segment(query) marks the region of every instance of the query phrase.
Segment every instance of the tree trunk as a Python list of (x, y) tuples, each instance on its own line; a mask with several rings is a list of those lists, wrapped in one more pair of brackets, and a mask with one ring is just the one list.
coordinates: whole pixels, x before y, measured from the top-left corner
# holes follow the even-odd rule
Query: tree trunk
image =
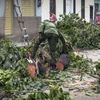
[(63, 70), (67, 68), (70, 62), (70, 56), (67, 54), (61, 54), (58, 60), (57, 59), (56, 68), (62, 70)]

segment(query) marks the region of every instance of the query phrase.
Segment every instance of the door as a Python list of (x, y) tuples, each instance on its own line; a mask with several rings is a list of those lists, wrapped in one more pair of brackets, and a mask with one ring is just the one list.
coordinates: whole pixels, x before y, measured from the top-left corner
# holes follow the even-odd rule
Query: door
[(13, 17), (13, 9), (12, 0), (6, 0), (5, 13), (5, 35), (11, 35), (12, 33), (12, 31), (13, 27), (12, 29)]
[(55, 15), (56, 13), (56, 0), (50, 0), (50, 12), (54, 13)]
[(90, 6), (90, 22), (93, 23), (93, 6)]
[(34, 3), (35, 5), (34, 0), (22, 0), (22, 15), (25, 16), (34, 16), (35, 11), (34, 13), (35, 9), (34, 11), (35, 8), (34, 5)]

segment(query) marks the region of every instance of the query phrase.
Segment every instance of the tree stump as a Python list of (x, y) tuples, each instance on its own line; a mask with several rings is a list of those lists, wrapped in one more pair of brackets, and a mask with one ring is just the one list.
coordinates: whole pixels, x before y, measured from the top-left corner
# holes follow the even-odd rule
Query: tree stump
[(29, 74), (32, 78), (35, 78), (37, 75), (36, 71), (36, 67), (33, 65), (28, 65), (27, 68), (26, 68)]
[(38, 62), (37, 66), (38, 64), (39, 74), (43, 74), (47, 77), (49, 75), (50, 71), (50, 67), (47, 67), (42, 64)]
[(56, 68), (62, 70), (66, 69), (68, 66), (70, 62), (70, 56), (67, 54), (61, 54), (59, 58), (56, 63)]

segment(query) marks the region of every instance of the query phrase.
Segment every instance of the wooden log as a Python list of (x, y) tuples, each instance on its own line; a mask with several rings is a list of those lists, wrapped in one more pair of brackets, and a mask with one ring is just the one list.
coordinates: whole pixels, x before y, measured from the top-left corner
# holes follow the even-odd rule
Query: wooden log
[(36, 78), (38, 74), (43, 75), (45, 75), (47, 78), (50, 72), (50, 67), (47, 67), (42, 64), (39, 62), (35, 65), (32, 64), (27, 66), (27, 68), (26, 68), (29, 74), (32, 78)]
[(56, 68), (62, 70), (66, 69), (68, 66), (70, 62), (70, 56), (67, 54), (61, 54), (59, 58), (56, 63)]
[[(34, 59), (32, 58), (32, 53), (30, 52), (28, 54), (29, 55), (29, 59), (26, 60), (30, 61), (30, 59), (33, 65), (32, 66), (28, 66), (27, 69), (32, 78), (33, 77), (33, 78), (36, 77), (36, 75), (38, 75), (38, 74), (44, 74), (47, 77), (49, 75), (49, 72), (50, 72), (50, 60), (51, 58), (50, 58), (50, 55), (44, 51), (43, 49), (39, 48), (40, 54), (39, 55), (36, 55)], [(36, 62), (36, 59), (38, 57), (38, 58), (40, 61)], [(31, 68), (31, 67), (34, 67), (34, 68)], [(34, 68), (35, 68), (35, 69)]]
[(5, 95), (5, 93), (4, 92), (0, 92), (0, 100), (2, 100)]
[(49, 75), (50, 71), (50, 67), (47, 67), (42, 64), (39, 62), (38, 62), (37, 66), (38, 64), (39, 74), (43, 74), (47, 77)]
[(35, 78), (37, 75), (36, 70), (36, 66), (34, 65), (28, 65), (27, 68), (26, 68), (29, 74), (32, 78)]

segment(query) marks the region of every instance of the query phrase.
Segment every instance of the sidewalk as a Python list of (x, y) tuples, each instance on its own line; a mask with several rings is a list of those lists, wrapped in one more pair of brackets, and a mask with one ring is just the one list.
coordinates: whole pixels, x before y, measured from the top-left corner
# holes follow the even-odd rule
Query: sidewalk
[(91, 60), (95, 62), (96, 61), (100, 62), (100, 50), (88, 50), (84, 51), (78, 52), (79, 55), (83, 55), (83, 57), (89, 59), (93, 59)]
[[(95, 61), (100, 62), (100, 50), (85, 50), (87, 51), (76, 52), (80, 55), (83, 55), (84, 58), (89, 59), (90, 59), (94, 62), (97, 62)], [(91, 96), (87, 96), (84, 92), (73, 92), (72, 95), (74, 96), (74, 100), (100, 100), (100, 93), (98, 94), (96, 94), (92, 92), (89, 94), (93, 94)], [(95, 78), (86, 78), (85, 76), (84, 80), (86, 83), (87, 80), (93, 82), (97, 81), (96, 80)], [(85, 89), (85, 87), (87, 86), (83, 85)], [(89, 87), (87, 84), (88, 88), (89, 88)], [(79, 85), (78, 86), (79, 88)], [(81, 84), (81, 86), (82, 86), (82, 85)]]

